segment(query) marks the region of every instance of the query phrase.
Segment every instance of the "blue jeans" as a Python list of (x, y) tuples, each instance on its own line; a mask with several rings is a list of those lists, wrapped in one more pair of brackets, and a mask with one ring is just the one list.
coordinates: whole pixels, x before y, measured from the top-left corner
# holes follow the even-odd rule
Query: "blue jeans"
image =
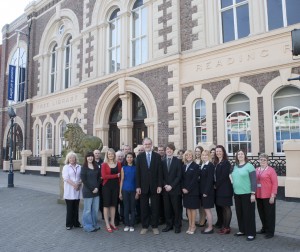
[[(128, 226), (133, 227), (135, 223), (135, 208), (136, 204), (135, 199), (135, 192), (126, 191), (122, 190), (123, 201), (124, 207), (124, 222), (125, 226)], [(129, 217), (130, 215), (130, 219)]]
[(92, 230), (98, 229), (100, 228), (98, 224), (98, 220), (99, 200), (99, 196), (91, 198), (84, 198), (84, 205), (83, 214), (82, 218), (83, 226), (84, 231), (89, 232), (94, 231)]

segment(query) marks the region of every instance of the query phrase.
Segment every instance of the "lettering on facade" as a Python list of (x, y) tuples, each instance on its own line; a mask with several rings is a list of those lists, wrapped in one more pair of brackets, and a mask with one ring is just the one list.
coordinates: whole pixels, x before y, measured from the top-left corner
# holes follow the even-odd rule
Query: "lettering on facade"
[[(270, 56), (270, 50), (268, 49), (259, 49), (261, 50), (246, 52), (248, 53), (233, 56), (225, 57), (213, 60), (210, 60), (196, 65), (196, 72), (201, 72), (214, 69), (217, 69), (235, 64), (242, 64), (261, 59), (262, 58), (266, 58)], [(283, 50), (284, 54), (289, 53), (290, 53), (291, 49), (290, 50), (290, 45), (286, 44), (284, 45), (283, 46)]]

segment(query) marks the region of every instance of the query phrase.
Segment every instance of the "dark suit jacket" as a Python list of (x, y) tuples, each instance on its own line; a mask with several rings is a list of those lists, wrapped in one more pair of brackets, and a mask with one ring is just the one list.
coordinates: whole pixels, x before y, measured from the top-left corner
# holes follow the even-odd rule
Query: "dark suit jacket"
[(202, 170), (200, 166), (200, 194), (213, 195), (214, 193), (214, 169), (215, 171), (214, 165), (210, 162), (202, 168)]
[(189, 194), (188, 192), (189, 195), (199, 196), (199, 186), (198, 182), (199, 172), (199, 165), (194, 162), (192, 162), (189, 166), (186, 172), (186, 165), (183, 165), (182, 170), (182, 189), (184, 188), (188, 190)]
[(163, 193), (167, 193), (176, 195), (181, 195), (181, 188), (182, 168), (182, 162), (177, 157), (173, 157), (171, 162), (169, 172), (167, 165), (168, 159), (167, 157), (162, 161), (163, 177), (163, 186), (168, 185), (172, 186), (172, 190), (168, 192), (165, 191), (165, 189), (163, 189)]
[(136, 159), (136, 184), (137, 188), (141, 188), (141, 193), (143, 194), (147, 194), (150, 189), (151, 194), (156, 194), (157, 192), (157, 187), (162, 187), (162, 163), (160, 155), (157, 153), (152, 151), (151, 159), (150, 168), (148, 168), (146, 156), (146, 152), (139, 154)]
[(229, 176), (231, 169), (231, 165), (229, 161), (227, 160), (223, 160), (218, 164), (216, 165), (215, 170), (216, 179), (215, 183), (216, 191), (216, 196), (219, 197), (232, 197), (233, 195), (233, 188)]

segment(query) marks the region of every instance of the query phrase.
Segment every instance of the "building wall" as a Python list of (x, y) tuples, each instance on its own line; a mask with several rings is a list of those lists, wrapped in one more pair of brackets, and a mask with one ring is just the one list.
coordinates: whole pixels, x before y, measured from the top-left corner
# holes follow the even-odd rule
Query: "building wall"
[[(282, 87), (292, 85), (300, 88), (299, 83), (295, 81), (288, 83), (287, 78), (299, 75), (299, 61), (292, 60), (290, 31), (295, 28), (299, 28), (299, 24), (266, 32), (264, 4), (249, 0), (251, 34), (247, 37), (226, 43), (221, 43), (218, 1), (188, 0), (179, 1), (171, 0), (145, 0), (144, 4), (148, 9), (148, 62), (137, 66), (131, 66), (130, 31), (133, 0), (122, 1), (78, 0), (53, 1), (45, 0), (30, 4), (25, 11), (26, 19), (10, 24), (4, 32), (5, 38), (2, 49), (2, 66), (1, 82), (3, 94), (7, 94), (7, 67), (9, 59), (16, 48), (16, 29), (26, 30), (32, 18), (32, 27), (30, 39), (29, 87), (29, 96), (27, 101), (29, 114), (29, 148), (35, 150), (35, 126), (40, 125), (41, 150), (45, 149), (45, 127), (48, 122), (52, 122), (55, 139), (53, 154), (58, 154), (58, 131), (61, 120), (72, 122), (77, 118), (86, 133), (99, 136), (108, 146), (109, 114), (117, 98), (122, 99), (123, 118), (118, 124), (121, 134), (120, 143), (130, 143), (132, 131), (131, 93), (138, 95), (145, 105), (147, 112), (146, 125), (155, 145), (174, 143), (176, 148), (192, 149), (196, 146), (194, 127), (194, 104), (199, 99), (204, 99), (206, 103), (207, 142), (226, 145), (226, 103), (235, 94), (241, 93), (247, 96), (250, 102), (251, 122), (252, 154), (264, 151), (268, 153), (274, 152), (273, 96)], [(115, 6), (120, 8), (121, 40), (120, 70), (114, 73), (108, 73), (108, 18)], [(68, 34), (72, 34), (72, 76), (71, 87), (63, 89), (63, 62), (64, 40)], [(53, 93), (48, 92), (50, 49), (54, 42), (58, 43), (58, 89)], [(6, 98), (2, 96), (0, 113), (1, 131), (0, 142), (5, 144), (8, 119), (5, 115), (7, 108)], [(16, 112), (21, 121), (25, 122), (25, 102), (15, 105)], [(62, 24), (66, 28), (60, 36), (58, 31)], [(26, 44), (26, 37), (21, 37), (22, 42)]]

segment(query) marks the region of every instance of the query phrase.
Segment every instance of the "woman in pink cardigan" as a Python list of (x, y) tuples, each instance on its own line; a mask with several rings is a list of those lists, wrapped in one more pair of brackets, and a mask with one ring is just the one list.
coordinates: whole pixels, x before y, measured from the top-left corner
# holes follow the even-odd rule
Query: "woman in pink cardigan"
[(268, 154), (261, 154), (259, 157), (260, 167), (256, 168), (256, 175), (257, 185), (256, 196), (258, 212), (262, 223), (262, 229), (256, 233), (261, 234), (265, 234), (266, 239), (273, 238), (275, 230), (275, 225), (276, 197), (278, 185), (278, 181), (276, 172), (273, 167), (268, 166)]

